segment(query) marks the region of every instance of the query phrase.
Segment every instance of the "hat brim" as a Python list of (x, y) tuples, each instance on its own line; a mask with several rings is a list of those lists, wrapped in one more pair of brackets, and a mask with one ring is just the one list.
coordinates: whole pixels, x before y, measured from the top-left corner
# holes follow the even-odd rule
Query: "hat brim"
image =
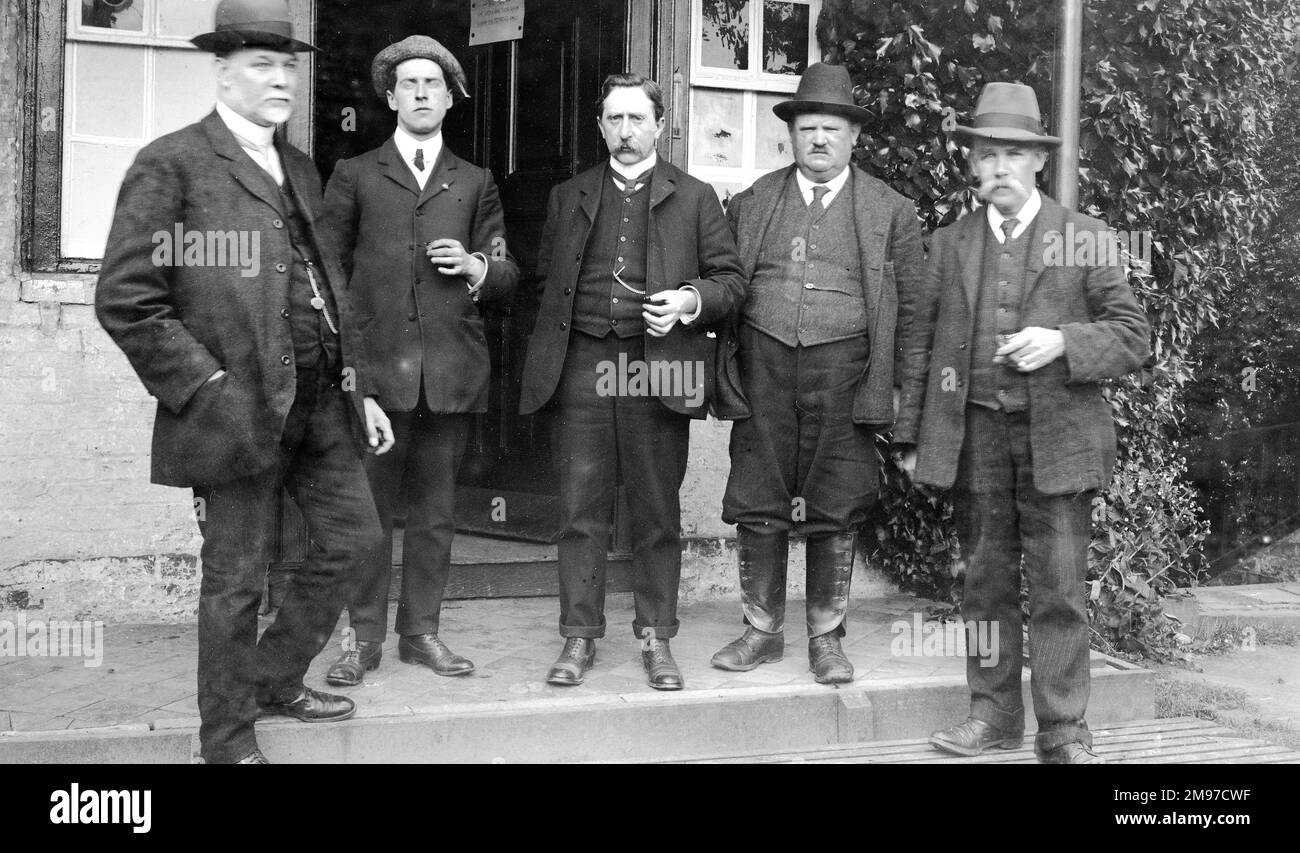
[(870, 113), (864, 108), (856, 105), (806, 100), (789, 100), (780, 102), (773, 107), (773, 111), (782, 121), (790, 122), (796, 115), (811, 113), (820, 113), (838, 115), (854, 123), (863, 124), (870, 117)]
[(1058, 137), (1042, 134), (1038, 134), (1020, 128), (1008, 127), (991, 127), (973, 128), (968, 126), (958, 125), (953, 132), (959, 137), (969, 139), (984, 139), (992, 141), (1013, 142), (1025, 142), (1039, 144), (1045, 146), (1059, 146), (1062, 140)]
[(226, 30), (206, 33), (196, 36), (189, 41), (202, 50), (213, 53), (225, 53), (240, 49), (267, 48), (289, 53), (314, 52), (318, 49), (309, 43), (268, 32), (258, 31), (242, 31)]

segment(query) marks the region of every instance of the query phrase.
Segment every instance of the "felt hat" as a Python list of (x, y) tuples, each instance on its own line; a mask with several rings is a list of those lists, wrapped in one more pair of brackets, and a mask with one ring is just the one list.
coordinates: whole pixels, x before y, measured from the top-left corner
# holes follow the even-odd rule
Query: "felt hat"
[(824, 113), (838, 115), (858, 124), (863, 123), (870, 115), (868, 111), (857, 104), (854, 98), (852, 84), (847, 70), (842, 66), (817, 63), (810, 66), (802, 76), (793, 98), (777, 103), (773, 108), (773, 112), (784, 121), (789, 122), (796, 115), (807, 113)]
[(1061, 138), (1046, 134), (1042, 127), (1041, 116), (1035, 91), (1028, 85), (1003, 82), (990, 82), (981, 91), (970, 126), (958, 125), (954, 132), (966, 138), (979, 138), (1007, 142), (1029, 142), (1053, 146), (1060, 144)]
[(242, 48), (263, 47), (292, 53), (317, 50), (313, 45), (294, 38), (292, 20), (287, 0), (221, 0), (215, 11), (213, 31), (196, 36), (190, 41), (202, 50), (215, 53), (224, 53)]

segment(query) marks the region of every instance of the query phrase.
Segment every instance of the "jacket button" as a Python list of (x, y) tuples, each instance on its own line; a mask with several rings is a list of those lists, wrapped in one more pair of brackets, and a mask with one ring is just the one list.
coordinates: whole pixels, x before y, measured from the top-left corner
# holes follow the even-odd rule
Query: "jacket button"
[(288, 355), (282, 355), (281, 360), (282, 364), (287, 365), (291, 364), (292, 358)]
[(567, 322), (562, 321), (560, 324), (561, 329), (567, 329)]
[(579, 254), (575, 257), (575, 263), (579, 263), (580, 264), (582, 260), (582, 256), (583, 255)]
[(962, 343), (960, 344), (959, 345), (959, 350), (963, 350), (967, 349), (967, 345), (966, 343)]
[(565, 295), (569, 295), (572, 293), (572, 289), (567, 287), (563, 290)]
[(277, 263), (275, 267), (276, 271), (280, 273), (284, 273), (287, 269), (285, 264), (281, 263)]
[(413, 322), (417, 320), (418, 319), (417, 315), (418, 314), (412, 313), (408, 315), (408, 321), (412, 321)]
[(422, 217), (425, 213), (421, 210), (417, 210), (416, 212), (416, 216), (418, 217)]
[(282, 308), (280, 314), (282, 318), (288, 319), (290, 316), (290, 312), (288, 308)]
[(283, 221), (277, 218), (273, 220), (273, 227), (277, 229), (283, 229)]

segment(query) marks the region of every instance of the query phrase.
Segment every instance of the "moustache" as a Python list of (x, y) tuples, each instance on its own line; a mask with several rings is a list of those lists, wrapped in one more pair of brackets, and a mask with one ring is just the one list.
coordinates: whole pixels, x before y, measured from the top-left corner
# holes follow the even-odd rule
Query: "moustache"
[(1029, 194), (1023, 183), (1013, 176), (1009, 175), (1003, 179), (989, 178), (979, 182), (976, 189), (976, 195), (982, 201), (986, 201), (993, 192), (1000, 187), (1004, 187), (1016, 190), (1023, 194)]

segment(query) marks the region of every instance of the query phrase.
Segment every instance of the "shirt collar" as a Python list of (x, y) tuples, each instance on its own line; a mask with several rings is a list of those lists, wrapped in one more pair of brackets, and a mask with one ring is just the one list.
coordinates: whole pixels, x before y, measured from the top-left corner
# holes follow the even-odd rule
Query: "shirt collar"
[(795, 173), (800, 191), (806, 201), (810, 202), (813, 196), (813, 187), (818, 186), (825, 186), (829, 192), (823, 197), (823, 205), (828, 205), (844, 186), (850, 174), (851, 166), (846, 166), (837, 176), (823, 183), (819, 183), (809, 180), (796, 166)]
[(440, 154), (443, 142), (442, 135), (440, 130), (427, 140), (418, 140), (399, 125), (395, 130), (393, 139), (404, 161), (410, 166), (414, 160), (416, 149), (423, 150), (425, 162), (431, 166), (437, 159)]
[[(1035, 188), (1026, 202), (1014, 216), (1017, 220), (1018, 224), (1013, 231), (1012, 238), (1019, 238), (1030, 225), (1042, 207), (1040, 192)], [(1005, 235), (1002, 230), (1002, 224), (1008, 217), (1003, 216), (992, 203), (986, 205), (988, 222), (999, 244), (1005, 241)]]
[(222, 102), (218, 102), (216, 106), (217, 113), (228, 128), (242, 144), (247, 143), (260, 150), (264, 150), (273, 146), (275, 126), (265, 126), (259, 125), (242, 116)]
[(610, 168), (626, 182), (638, 178), (643, 174), (657, 165), (657, 151), (652, 150), (650, 156), (639, 163), (627, 167), (611, 156), (609, 162)]

